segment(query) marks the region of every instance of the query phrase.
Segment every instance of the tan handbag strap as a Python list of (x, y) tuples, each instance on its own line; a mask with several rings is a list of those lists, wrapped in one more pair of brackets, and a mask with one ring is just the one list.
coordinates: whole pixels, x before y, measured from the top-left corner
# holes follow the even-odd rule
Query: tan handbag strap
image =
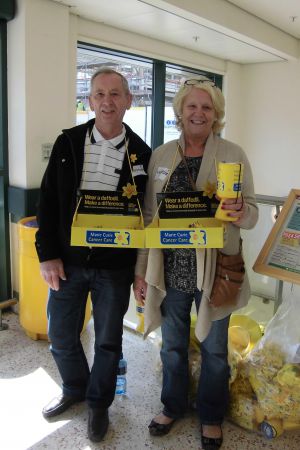
[(182, 149), (179, 144), (177, 144), (179, 153), (180, 153), (183, 163), (184, 163), (188, 174), (189, 180), (194, 191), (198, 191), (197, 190), (196, 184), (192, 177), (187, 163)]

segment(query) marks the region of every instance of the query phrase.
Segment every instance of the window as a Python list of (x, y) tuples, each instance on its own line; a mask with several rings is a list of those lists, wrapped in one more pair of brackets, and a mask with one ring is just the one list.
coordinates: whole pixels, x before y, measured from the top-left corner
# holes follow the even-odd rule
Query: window
[(93, 117), (94, 113), (90, 110), (88, 96), (89, 98), (90, 80), (93, 73), (102, 66), (108, 66), (120, 72), (127, 78), (133, 97), (132, 107), (125, 115), (124, 120), (132, 129), (154, 149), (159, 145), (170, 140), (175, 139), (179, 136), (179, 131), (177, 130), (172, 105), (173, 99), (183, 80), (189, 77), (204, 75), (210, 78), (221, 88), (222, 84), (222, 76), (216, 74), (181, 66), (173, 65), (169, 63), (102, 48), (79, 42), (77, 54), (77, 124), (82, 123)]
[(200, 75), (206, 76), (211, 79), (221, 88), (221, 76), (220, 76), (206, 72), (194, 71), (196, 70), (176, 66), (169, 64), (166, 65), (165, 90), (165, 108), (164, 131), (164, 143), (174, 139), (178, 138), (180, 133), (176, 126), (176, 122), (174, 113), (172, 105), (173, 99), (179, 88), (185, 79), (196, 77)]
[(90, 110), (88, 96), (89, 98), (90, 80), (92, 75), (95, 71), (103, 66), (107, 66), (121, 73), (127, 78), (130, 90), (133, 95), (132, 107), (126, 113), (123, 120), (141, 137), (150, 145), (151, 143), (151, 122), (152, 100), (152, 62), (145, 59), (139, 59), (113, 52), (105, 52), (102, 50), (94, 50), (90, 48), (79, 47), (77, 55), (77, 124), (83, 123), (94, 116), (94, 112)]

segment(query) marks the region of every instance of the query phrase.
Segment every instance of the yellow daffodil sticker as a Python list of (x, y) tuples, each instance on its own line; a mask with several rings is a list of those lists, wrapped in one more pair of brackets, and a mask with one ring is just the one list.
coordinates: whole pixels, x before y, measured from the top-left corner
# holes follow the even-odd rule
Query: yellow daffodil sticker
[(129, 243), (129, 238), (130, 234), (127, 232), (116, 232), (115, 235), (114, 243), (121, 246), (130, 244)]
[(211, 183), (208, 181), (207, 181), (204, 187), (203, 196), (207, 196), (208, 198), (212, 199), (212, 198), (216, 193), (216, 183)]
[(196, 231), (196, 230), (190, 232), (190, 243), (200, 245), (205, 245), (206, 243), (206, 235), (205, 231)]
[(131, 154), (130, 157), (131, 162), (134, 163), (137, 161), (137, 157), (136, 154)]
[(122, 187), (123, 191), (122, 196), (127, 197), (129, 200), (132, 196), (137, 195), (137, 193), (136, 186), (129, 183), (127, 183), (127, 186), (124, 186)]

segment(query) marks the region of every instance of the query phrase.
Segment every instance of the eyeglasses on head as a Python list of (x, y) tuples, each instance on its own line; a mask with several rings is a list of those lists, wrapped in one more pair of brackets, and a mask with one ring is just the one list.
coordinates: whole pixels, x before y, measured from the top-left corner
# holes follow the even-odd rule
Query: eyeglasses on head
[(211, 86), (216, 87), (216, 85), (214, 81), (207, 78), (201, 78), (197, 79), (187, 79), (184, 83), (185, 86), (191, 86), (201, 84), (208, 84)]

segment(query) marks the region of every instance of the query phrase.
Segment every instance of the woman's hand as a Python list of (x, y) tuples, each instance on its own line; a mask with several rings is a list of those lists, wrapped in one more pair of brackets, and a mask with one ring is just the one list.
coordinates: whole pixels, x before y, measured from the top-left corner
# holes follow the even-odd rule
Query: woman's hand
[(144, 278), (143, 278), (139, 276), (135, 276), (135, 279), (133, 285), (133, 289), (136, 301), (143, 306), (145, 305), (145, 300), (147, 289), (147, 284)]
[(239, 197), (234, 199), (230, 198), (222, 199), (222, 207), (221, 205), (222, 210), (226, 211), (227, 209), (228, 213), (228, 217), (232, 217), (237, 219), (232, 223), (239, 225), (240, 223), (243, 219), (245, 215), (247, 210), (247, 206), (242, 195)]

